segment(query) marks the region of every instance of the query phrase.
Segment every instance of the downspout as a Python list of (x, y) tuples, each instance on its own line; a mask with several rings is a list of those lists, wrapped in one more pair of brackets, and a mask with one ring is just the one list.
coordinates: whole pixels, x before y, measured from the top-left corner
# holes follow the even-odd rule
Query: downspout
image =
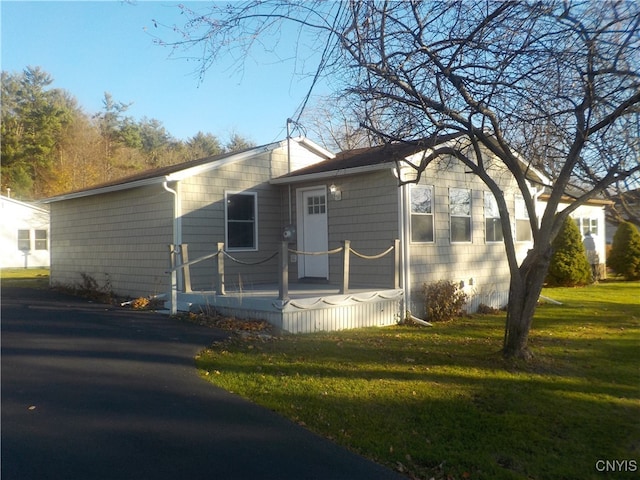
[[(168, 192), (172, 194), (174, 198), (173, 209), (172, 236), (172, 242), (175, 248), (182, 243), (181, 219), (180, 202), (178, 191), (169, 187), (166, 180), (163, 184), (163, 188)], [(179, 284), (182, 279), (182, 272), (174, 271), (171, 272), (170, 299), (170, 315), (177, 315), (177, 292)], [(176, 181), (176, 189), (178, 184)]]
[(424, 320), (417, 317), (411, 313), (411, 274), (410, 241), (410, 236), (408, 231), (408, 227), (410, 223), (409, 213), (407, 209), (408, 201), (408, 184), (403, 184), (400, 188), (399, 202), (400, 204), (399, 209), (400, 213), (399, 218), (399, 224), (400, 240), (402, 251), (401, 257), (404, 305), (404, 316), (403, 320), (410, 320), (422, 326), (432, 326), (432, 324)]

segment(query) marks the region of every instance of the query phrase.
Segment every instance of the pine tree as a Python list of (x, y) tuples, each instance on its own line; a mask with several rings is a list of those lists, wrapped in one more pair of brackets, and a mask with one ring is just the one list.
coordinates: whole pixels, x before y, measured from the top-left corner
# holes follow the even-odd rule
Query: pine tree
[(589, 284), (592, 278), (591, 267), (588, 262), (585, 249), (582, 243), (581, 233), (572, 218), (567, 218), (556, 238), (552, 242), (553, 253), (546, 280), (549, 285), (558, 286), (575, 286)]
[(640, 234), (635, 226), (629, 222), (623, 222), (618, 227), (613, 239), (612, 248), (606, 264), (613, 269), (615, 273), (622, 275), (628, 280), (640, 279)]

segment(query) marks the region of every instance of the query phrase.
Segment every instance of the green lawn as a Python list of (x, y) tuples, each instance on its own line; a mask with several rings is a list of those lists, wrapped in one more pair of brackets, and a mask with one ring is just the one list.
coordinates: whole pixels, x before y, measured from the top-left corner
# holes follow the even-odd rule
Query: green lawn
[(8, 268), (0, 270), (0, 281), (2, 286), (16, 286), (28, 288), (49, 288), (49, 268)]
[(267, 407), (348, 448), (418, 479), (610, 479), (638, 478), (638, 472), (598, 472), (606, 464), (598, 461), (627, 460), (626, 466), (640, 465), (640, 283), (612, 282), (577, 289), (563, 288), (545, 290), (544, 295), (564, 303), (541, 305), (536, 313), (530, 343), (536, 356), (529, 364), (505, 362), (499, 353), (504, 329), (504, 315), (475, 316), (429, 327), (389, 327), (281, 337), (274, 340), (239, 338), (210, 347), (196, 359), (203, 376), (217, 385)]

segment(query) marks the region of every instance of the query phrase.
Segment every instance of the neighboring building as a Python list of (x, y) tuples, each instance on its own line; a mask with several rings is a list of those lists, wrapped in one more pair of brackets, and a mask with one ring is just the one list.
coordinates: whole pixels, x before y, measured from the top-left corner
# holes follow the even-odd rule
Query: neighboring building
[[(188, 244), (190, 260), (216, 251), (218, 242), (225, 242), (225, 254), (242, 263), (228, 262), (225, 271), (225, 288), (241, 293), (238, 302), (243, 303), (243, 315), (248, 315), (249, 296), (261, 285), (277, 283), (279, 273), (277, 262), (261, 262), (281, 249), (283, 231), (293, 223), (295, 227), (287, 260), (290, 283), (313, 280), (339, 285), (344, 275), (341, 255), (304, 255), (299, 252), (323, 252), (339, 249), (346, 239), (360, 255), (351, 254), (350, 286), (384, 293), (347, 299), (348, 295), (304, 302), (269, 302), (281, 313), (294, 307), (301, 309), (322, 304), (332, 308), (332, 315), (357, 316), (365, 320), (357, 325), (396, 323), (406, 309), (421, 317), (424, 311), (422, 289), (425, 282), (448, 280), (458, 282), (471, 297), (470, 311), (482, 303), (499, 308), (507, 303), (510, 278), (495, 201), (486, 186), (453, 157), (439, 159), (427, 167), (418, 183), (398, 187), (398, 175), (407, 175), (405, 160), (419, 161), (424, 148), (400, 144), (347, 151), (336, 156), (305, 139), (294, 139), (142, 173), (116, 182), (47, 199), (52, 214), (52, 283), (74, 284), (85, 274), (123, 295), (140, 296), (169, 293), (169, 245)], [(529, 222), (515, 180), (499, 161), (488, 154), (485, 160), (503, 190), (510, 210), (519, 260), (523, 259), (531, 245)], [(210, 259), (190, 267), (190, 283), (193, 291), (215, 291), (216, 259)], [(355, 312), (356, 305), (376, 296), (390, 298), (398, 292), (405, 298), (403, 304), (389, 309), (389, 304)], [(283, 327), (291, 332), (344, 327), (340, 321), (332, 328), (316, 319), (303, 320), (299, 314), (294, 322), (310, 322), (307, 327)], [(399, 251), (373, 262), (361, 258), (376, 255), (399, 240)], [(217, 308), (222, 296), (213, 293), (201, 301)], [(439, 142), (457, 143), (459, 136), (438, 137)], [(366, 317), (382, 314), (386, 318), (367, 324)], [(340, 310), (339, 303), (349, 300), (353, 309)], [(400, 278), (400, 288), (393, 288), (395, 274)], [(184, 290), (185, 280), (177, 279)]]
[[(598, 260), (598, 265), (597, 269), (599, 278), (606, 278), (607, 235), (608, 231), (605, 216), (605, 209), (613, 203), (611, 201), (602, 199), (592, 199), (579, 207), (569, 215), (576, 223), (584, 240), (585, 236), (589, 233), (593, 239), (595, 243)], [(541, 217), (545, 207), (549, 195), (543, 194), (540, 198), (538, 205), (538, 216)], [(558, 208), (559, 212), (563, 210), (572, 203), (572, 199), (566, 197), (561, 200)]]
[(16, 268), (49, 267), (50, 263), (49, 244), (49, 211), (41, 207), (4, 196), (0, 196), (0, 209), (2, 221), (0, 228), (0, 268)]

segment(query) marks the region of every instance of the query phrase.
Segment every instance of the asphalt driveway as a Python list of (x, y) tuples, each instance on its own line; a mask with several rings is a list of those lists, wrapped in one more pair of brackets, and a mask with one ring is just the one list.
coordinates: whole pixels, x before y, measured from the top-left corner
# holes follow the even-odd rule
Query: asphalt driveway
[(1, 476), (2, 480), (57, 479), (63, 480), (264, 479), (292, 480), (313, 479), (400, 479), (405, 477), (349, 452), (277, 415), (209, 384), (198, 377), (193, 360), (194, 354), (226, 333), (176, 321), (160, 314), (131, 311), (94, 303), (48, 291), (3, 287), (1, 302)]

